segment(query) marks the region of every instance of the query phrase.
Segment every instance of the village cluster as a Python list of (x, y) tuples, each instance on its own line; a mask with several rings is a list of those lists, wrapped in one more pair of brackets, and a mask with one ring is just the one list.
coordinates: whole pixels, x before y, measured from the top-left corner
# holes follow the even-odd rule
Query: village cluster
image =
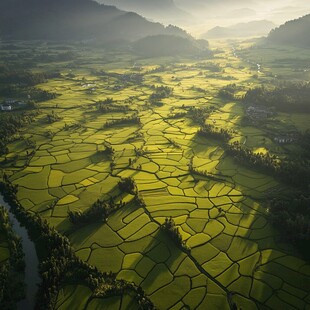
[(26, 102), (18, 100), (11, 98), (9, 98), (5, 100), (4, 101), (0, 106), (0, 110), (3, 111), (10, 111), (18, 109), (26, 106), (27, 104)]

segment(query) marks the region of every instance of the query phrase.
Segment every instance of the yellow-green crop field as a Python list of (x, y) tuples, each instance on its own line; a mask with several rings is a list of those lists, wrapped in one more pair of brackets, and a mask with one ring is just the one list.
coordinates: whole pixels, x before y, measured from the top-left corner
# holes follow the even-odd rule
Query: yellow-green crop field
[[(242, 309), (310, 309), (310, 267), (293, 248), (284, 241), (268, 220), (268, 210), (262, 201), (270, 193), (282, 191), (286, 187), (271, 177), (240, 165), (225, 153), (221, 142), (196, 135), (199, 127), (186, 113), (190, 107), (212, 109), (205, 123), (234, 131), (233, 139), (260, 153), (267, 149), (281, 155), (285, 149), (267, 136), (261, 128), (240, 124), (245, 111), (241, 102), (221, 99), (217, 92), (224, 86), (235, 82), (244, 91), (271, 78), (263, 72), (258, 73), (242, 58), (235, 56), (230, 45), (221, 43), (214, 57), (209, 59), (182, 59), (177, 57), (161, 59), (142, 59), (126, 54), (114, 54), (98, 50), (83, 49), (76, 63), (44, 63), (35, 70), (45, 70), (55, 67), (61, 71), (61, 76), (36, 87), (59, 94), (56, 98), (38, 104), (39, 112), (34, 121), (20, 131), (22, 138), (8, 144), (9, 154), (1, 158), (1, 168), (18, 187), (17, 197), (23, 207), (31, 213), (38, 213), (60, 232), (67, 235), (79, 258), (103, 271), (115, 273), (117, 277), (140, 286), (159, 310), (174, 309), (230, 309), (233, 301)], [(100, 299), (86, 286), (69, 283), (59, 292), (56, 309), (138, 309), (135, 300), (129, 295)], [(126, 203), (124, 207), (111, 214), (106, 223), (99, 222), (76, 228), (68, 219), (68, 211), (86, 211), (98, 198)], [(172, 217), (190, 252), (184, 251), (159, 229), (158, 223), (163, 223), (166, 217)], [(145, 208), (136, 205), (133, 195), (119, 192), (118, 181), (129, 176), (136, 182), (138, 192), (145, 202)], [(148, 99), (153, 91), (151, 85), (173, 87), (173, 94), (157, 106), (149, 104)], [(113, 97), (115, 107), (128, 107), (127, 111), (109, 111), (103, 114), (96, 109), (96, 102)], [(290, 125), (309, 130), (309, 116), (295, 114), (286, 118)], [(119, 124), (104, 126), (109, 122), (135, 114), (140, 117), (140, 124)], [(141, 84), (132, 83), (131, 76), (138, 73), (144, 76)], [(207, 68), (210, 63), (220, 66), (221, 72), (212, 72)], [(57, 114), (59, 119), (52, 123), (47, 122), (47, 114)], [(109, 144), (114, 151), (111, 157), (101, 152)], [(208, 173), (195, 175), (188, 170), (191, 160), (195, 170)], [(5, 244), (0, 240), (0, 263), (4, 258)], [(29, 157), (29, 144), (25, 141), (33, 141), (34, 153)], [(280, 114), (278, 118), (285, 119), (288, 115)], [(180, 117), (170, 116), (179, 113)]]

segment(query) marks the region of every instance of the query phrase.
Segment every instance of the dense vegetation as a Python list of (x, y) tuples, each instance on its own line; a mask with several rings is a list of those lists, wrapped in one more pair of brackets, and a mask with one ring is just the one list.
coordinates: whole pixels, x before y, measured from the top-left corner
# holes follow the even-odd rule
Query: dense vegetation
[(5, 261), (0, 263), (0, 301), (1, 309), (6, 310), (14, 309), (16, 301), (22, 299), (24, 294), (24, 285), (22, 281), (24, 271), (25, 267), (24, 259), (24, 255), (20, 238), (13, 232), (12, 225), (9, 218), (9, 214), (3, 206), (0, 206), (0, 236), (3, 237), (7, 244), (9, 252), (9, 258)]
[(308, 196), (299, 195), (295, 197), (290, 197), (290, 199), (284, 200), (280, 198), (274, 199), (269, 203), (269, 208), (271, 219), (274, 223), (276, 227), (278, 227), (282, 235), (284, 235), (286, 239), (294, 243), (307, 258), (310, 259), (310, 197)]
[[(205, 122), (206, 120), (210, 115), (210, 114), (213, 110), (213, 108), (211, 107), (189, 107), (187, 110), (187, 112), (184, 112), (186, 116), (190, 118), (193, 122), (198, 124), (203, 127), (205, 126)], [(182, 113), (178, 113), (180, 114), (174, 114), (176, 118), (178, 115), (182, 115)]]
[(254, 168), (261, 172), (271, 175), (283, 182), (290, 185), (303, 188), (309, 190), (310, 170), (309, 164), (305, 161), (279, 160), (275, 155), (271, 155), (267, 152), (266, 154), (260, 153), (255, 153), (251, 150), (244, 147), (238, 142), (234, 142), (233, 144), (227, 146), (227, 153), (233, 157), (237, 161), (241, 164), (245, 165), (251, 168)]
[(270, 107), (274, 107), (277, 111), (290, 112), (302, 112), (310, 113), (310, 106), (309, 102), (310, 92), (310, 83), (286, 83), (284, 84), (272, 89), (269, 89), (263, 86), (249, 90), (247, 92), (244, 97), (244, 103), (252, 105), (261, 105)]
[(130, 110), (129, 106), (119, 105), (115, 104), (113, 98), (106, 98), (105, 100), (101, 100), (96, 102), (96, 107), (97, 111), (103, 114), (105, 113), (118, 112), (126, 112)]
[(60, 72), (46, 72), (34, 73), (30, 71), (16, 66), (17, 65), (11, 66), (2, 64), (0, 67), (0, 96), (7, 97), (13, 97), (15, 100), (20, 99), (27, 104), (22, 108), (33, 108), (34, 103), (56, 98), (57, 94), (53, 92), (50, 92), (33, 87), (45, 82), (49, 79), (56, 78), (60, 78)]
[(151, 104), (158, 104), (162, 99), (167, 98), (172, 95), (174, 89), (166, 86), (159, 86), (157, 87), (153, 87), (154, 91), (151, 95), (150, 94), (149, 100)]
[(310, 23), (310, 14), (309, 14), (295, 20), (289, 21), (274, 30), (271, 31), (267, 39), (267, 42), (276, 44), (280, 44), (294, 46), (298, 46), (306, 48), (310, 46), (310, 39), (309, 35)]
[(235, 98), (235, 93), (237, 92), (238, 88), (236, 84), (230, 84), (225, 86), (219, 90), (219, 96), (224, 99), (230, 100), (234, 100)]
[(117, 209), (122, 207), (124, 203), (116, 204), (114, 203), (113, 199), (110, 199), (110, 201), (103, 201), (99, 199), (91, 206), (91, 207), (84, 212), (78, 211), (68, 211), (68, 216), (71, 222), (76, 225), (83, 225), (96, 222), (105, 222), (110, 214)]
[(4, 182), (0, 182), (0, 190), (10, 205), (17, 218), (27, 229), (31, 238), (37, 245), (40, 249), (39, 256), (40, 263), (39, 270), (42, 281), (37, 294), (36, 309), (54, 309), (59, 290), (67, 283), (80, 283), (88, 286), (96, 297), (106, 297), (110, 296), (121, 295), (127, 292), (133, 292), (138, 303), (142, 309), (149, 310), (154, 309), (154, 306), (146, 296), (141, 288), (122, 280), (118, 281), (113, 274), (100, 272), (97, 268), (92, 267), (77, 257), (74, 251), (71, 247), (68, 239), (60, 234), (53, 228), (49, 227), (46, 221), (41, 218), (38, 214), (32, 215), (23, 209), (16, 198), (17, 187), (11, 184), (8, 178), (4, 178)]
[(103, 126), (103, 128), (109, 128), (116, 125), (124, 125), (137, 124), (137, 125), (141, 124), (140, 118), (135, 114), (134, 115), (125, 117), (118, 119), (108, 120)]
[(118, 186), (121, 192), (124, 192), (129, 193), (133, 195), (135, 195), (135, 194), (137, 190), (136, 185), (133, 179), (131, 178), (123, 178), (123, 179), (119, 181)]
[(204, 124), (199, 130), (197, 133), (198, 135), (203, 137), (210, 138), (224, 142), (228, 142), (232, 137), (231, 132), (228, 131), (228, 130), (221, 128), (219, 129), (212, 125), (208, 124)]
[(176, 244), (179, 247), (185, 251), (190, 251), (190, 250), (186, 245), (186, 243), (182, 240), (182, 236), (179, 231), (175, 224), (174, 219), (173, 221), (172, 217), (166, 217), (164, 222), (160, 227), (160, 229), (168, 235)]
[(33, 86), (38, 84), (43, 83), (48, 79), (54, 77), (59, 77), (59, 73), (57, 74), (32, 73), (32, 72), (11, 67), (2, 64), (1, 66), (0, 64), (0, 83), (11, 84), (21, 84), (27, 86)]
[(0, 115), (0, 155), (2, 155), (7, 154), (8, 150), (7, 145), (7, 143), (15, 139), (14, 136), (19, 130), (20, 128), (33, 121), (35, 114), (36, 113), (23, 113), (17, 114), (3, 113), (1, 114)]

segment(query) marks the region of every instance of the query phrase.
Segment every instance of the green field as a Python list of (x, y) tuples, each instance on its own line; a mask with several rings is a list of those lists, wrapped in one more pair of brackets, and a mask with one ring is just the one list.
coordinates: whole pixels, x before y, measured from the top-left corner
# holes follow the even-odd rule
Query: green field
[[(284, 191), (287, 187), (273, 178), (238, 164), (225, 153), (223, 145), (218, 141), (197, 135), (199, 125), (187, 114), (190, 108), (212, 107), (205, 123), (235, 131), (232, 141), (238, 141), (257, 152), (268, 150), (283, 157), (287, 148), (277, 144), (268, 136), (269, 131), (255, 126), (244, 126), (241, 121), (246, 109), (239, 100), (223, 100), (217, 94), (223, 86), (236, 82), (241, 92), (272, 79), (268, 71), (290, 75), (285, 68), (273, 68), (271, 62), (264, 61), (268, 67), (257, 75), (257, 70), (246, 59), (252, 51), (243, 51), (243, 57), (235, 57), (230, 45), (218, 42), (217, 51), (213, 58), (192, 60), (176, 57), (157, 59), (140, 59), (130, 54), (112, 53), (86, 47), (69, 46), (78, 55), (75, 60), (63, 63), (51, 62), (41, 63), (31, 70), (37, 71), (60, 70), (61, 76), (36, 86), (41, 89), (59, 94), (56, 98), (37, 104), (39, 112), (34, 121), (20, 130), (21, 138), (8, 143), (9, 153), (0, 157), (1, 168), (18, 187), (17, 197), (23, 207), (31, 213), (38, 213), (60, 232), (68, 236), (76, 253), (81, 259), (102, 271), (115, 273), (117, 278), (140, 285), (157, 309), (229, 309), (233, 301), (242, 309), (310, 309), (310, 266), (293, 248), (284, 241), (270, 223), (264, 201), (271, 193)], [(59, 291), (56, 309), (138, 309), (131, 295), (98, 298), (85, 286), (68, 283)], [(68, 218), (68, 211), (86, 211), (99, 198), (105, 200), (124, 201), (126, 205), (111, 214), (106, 223), (94, 223), (75, 228)], [(159, 229), (159, 223), (163, 223), (166, 217), (173, 218), (185, 243), (191, 250), (187, 252), (179, 247)], [(119, 192), (118, 181), (129, 176), (136, 182), (138, 192), (146, 204), (145, 208), (135, 205), (133, 195)], [(309, 129), (309, 115), (280, 113), (276, 118), (288, 120), (286, 125), (303, 130)], [(173, 87), (173, 95), (163, 99), (161, 105), (151, 105), (147, 100), (153, 92), (152, 85)], [(139, 116), (141, 123), (104, 125), (134, 114)], [(97, 109), (96, 103), (109, 97), (113, 98), (113, 109), (103, 112)], [(53, 53), (58, 46), (41, 44), (34, 47), (36, 53)], [(0, 263), (7, 258), (5, 241), (0, 239)], [(48, 115), (53, 113), (59, 116), (55, 122), (48, 122)], [(33, 46), (20, 42), (20, 51), (28, 50)], [(194, 174), (189, 171), (190, 161), (197, 171), (207, 174)], [(112, 157), (104, 153), (107, 144), (113, 148)], [(210, 64), (220, 66), (220, 72), (209, 71)], [(134, 74), (142, 74), (142, 83), (135, 83)], [(26, 138), (34, 143), (34, 148), (25, 143)], [(9, 51), (2, 50), (0, 55), (5, 56)], [(241, 43), (238, 48), (244, 48), (247, 43)], [(269, 50), (268, 59), (274, 55)]]

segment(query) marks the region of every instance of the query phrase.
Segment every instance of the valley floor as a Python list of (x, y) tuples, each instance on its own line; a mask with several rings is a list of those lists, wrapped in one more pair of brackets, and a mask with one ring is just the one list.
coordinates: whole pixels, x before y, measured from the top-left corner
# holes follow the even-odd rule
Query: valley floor
[[(205, 113), (205, 121), (219, 130), (223, 128), (232, 134), (229, 144), (236, 141), (256, 152), (270, 152), (282, 158), (292, 146), (276, 143), (270, 134), (270, 128), (244, 124), (242, 120), (246, 112), (243, 102), (219, 98), (218, 92), (224, 86), (234, 83), (239, 87), (237, 96), (241, 97), (247, 89), (274, 79), (274, 74), (268, 66), (259, 70), (234, 50), (231, 45), (222, 42), (213, 58), (192, 60), (179, 58), (153, 59), (142, 59), (126, 54), (114, 54), (86, 48), (72, 47), (78, 55), (74, 61), (62, 62), (42, 62), (35, 70), (60, 70), (61, 75), (37, 86), (42, 90), (57, 93), (57, 97), (37, 104), (39, 112), (34, 121), (20, 130), (18, 139), (8, 144), (9, 153), (0, 157), (1, 168), (18, 187), (17, 197), (23, 207), (31, 213), (38, 213), (60, 232), (68, 237), (77, 255), (86, 262), (105, 272), (113, 271), (117, 278), (140, 285), (157, 309), (230, 309), (234, 303), (241, 309), (310, 309), (310, 267), (270, 224), (266, 199), (272, 195), (287, 190), (287, 186), (271, 177), (237, 163), (227, 154), (223, 142), (197, 135), (200, 126), (191, 111), (196, 108), (199, 113)], [(59, 292), (55, 309), (136, 309), (135, 299), (129, 295), (98, 299), (87, 286), (68, 283)], [(97, 222), (80, 227), (73, 225), (68, 218), (68, 211), (87, 211), (98, 199), (125, 204), (111, 214), (105, 223)], [(279, 113), (273, 131), (294, 127), (300, 130), (309, 129), (309, 115)], [(172, 217), (189, 251), (177, 246), (159, 227), (167, 217)], [(145, 207), (136, 204), (134, 195), (119, 191), (118, 184), (121, 178), (133, 178)], [(149, 103), (149, 97), (155, 90), (154, 86), (173, 87), (173, 93), (156, 104)], [(49, 46), (37, 45), (37, 52), (57, 50), (57, 46)], [(114, 102), (102, 110), (98, 103), (112, 97)], [(29, 49), (26, 43), (20, 42), (21, 48)], [(106, 151), (107, 147), (113, 150), (109, 155)], [(136, 117), (138, 121), (127, 121)]]

